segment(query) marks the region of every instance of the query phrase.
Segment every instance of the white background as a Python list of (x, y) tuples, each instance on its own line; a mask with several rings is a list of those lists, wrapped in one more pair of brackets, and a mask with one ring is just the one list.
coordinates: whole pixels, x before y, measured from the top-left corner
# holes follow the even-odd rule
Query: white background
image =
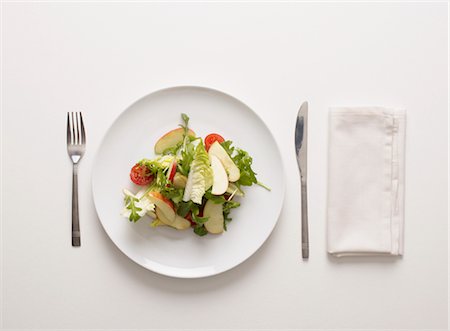
[[(418, 329), (447, 328), (448, 259), (447, 197), (448, 3), (337, 3), (219, 3), (145, 3), (2, 3), (2, 267), (2, 328), (78, 329), (143, 328), (272, 328), (389, 328)], [(189, 84), (218, 88), (244, 101), (266, 121), (278, 141), (284, 161), (287, 181), (286, 199), (279, 222), (271, 237), (253, 257), (233, 270), (211, 278), (192, 280), (174, 279), (155, 274), (131, 262), (112, 244), (99, 223), (93, 205), (89, 179), (96, 150), (109, 125), (127, 106), (145, 94), (164, 87)], [(407, 108), (407, 135), (405, 256), (400, 259), (365, 258), (337, 260), (326, 255), (325, 232), (328, 106), (377, 105)], [(307, 263), (300, 260), (300, 196), (293, 144), (294, 120), (299, 106), (304, 99), (310, 102), (309, 184), (311, 256)], [(89, 146), (80, 166), (81, 249), (70, 247), (71, 165), (65, 149), (66, 111), (84, 110)]]

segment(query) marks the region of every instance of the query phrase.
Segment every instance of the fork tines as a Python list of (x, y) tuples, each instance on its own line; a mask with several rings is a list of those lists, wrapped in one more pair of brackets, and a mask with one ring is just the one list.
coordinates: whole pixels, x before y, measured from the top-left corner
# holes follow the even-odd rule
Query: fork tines
[(81, 112), (67, 112), (67, 143), (74, 145), (80, 145), (85, 144), (86, 140), (84, 126)]

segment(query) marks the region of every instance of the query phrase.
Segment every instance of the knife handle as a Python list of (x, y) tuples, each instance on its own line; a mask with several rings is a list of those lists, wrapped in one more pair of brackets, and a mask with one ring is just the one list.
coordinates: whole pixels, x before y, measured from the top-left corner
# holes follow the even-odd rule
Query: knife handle
[(302, 259), (309, 259), (309, 247), (308, 224), (308, 217), (307, 194), (307, 184), (306, 179), (302, 175), (301, 180), (301, 206), (302, 204), (301, 211), (301, 228), (302, 250)]

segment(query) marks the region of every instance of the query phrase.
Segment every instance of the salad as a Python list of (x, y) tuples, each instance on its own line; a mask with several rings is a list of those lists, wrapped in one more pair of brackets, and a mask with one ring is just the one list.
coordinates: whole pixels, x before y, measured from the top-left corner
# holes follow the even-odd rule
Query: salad
[(156, 157), (152, 159), (143, 158), (131, 168), (130, 175), (131, 182), (142, 187), (136, 194), (124, 188), (124, 208), (121, 214), (132, 222), (136, 222), (146, 215), (152, 219), (151, 226), (168, 226), (181, 231), (192, 227), (194, 233), (200, 236), (210, 233), (217, 234), (227, 230), (227, 224), (232, 220), (230, 216), (231, 210), (240, 206), (238, 198), (244, 196), (243, 187), (256, 184), (270, 191), (268, 187), (258, 181), (252, 167), (252, 158), (246, 151), (233, 146), (232, 141), (226, 140), (220, 135), (212, 132), (203, 139), (197, 136), (189, 127), (189, 117), (185, 114), (181, 114), (183, 124), (159, 138), (154, 147)]

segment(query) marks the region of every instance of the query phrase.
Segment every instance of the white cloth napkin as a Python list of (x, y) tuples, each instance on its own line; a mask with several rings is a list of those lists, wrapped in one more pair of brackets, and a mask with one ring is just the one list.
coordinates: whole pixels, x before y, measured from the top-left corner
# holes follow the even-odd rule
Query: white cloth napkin
[(329, 122), (329, 151), (327, 231), (328, 252), (336, 256), (361, 255), (403, 255), (404, 205), (404, 164), (405, 142), (405, 110), (376, 107), (360, 108), (331, 108)]

